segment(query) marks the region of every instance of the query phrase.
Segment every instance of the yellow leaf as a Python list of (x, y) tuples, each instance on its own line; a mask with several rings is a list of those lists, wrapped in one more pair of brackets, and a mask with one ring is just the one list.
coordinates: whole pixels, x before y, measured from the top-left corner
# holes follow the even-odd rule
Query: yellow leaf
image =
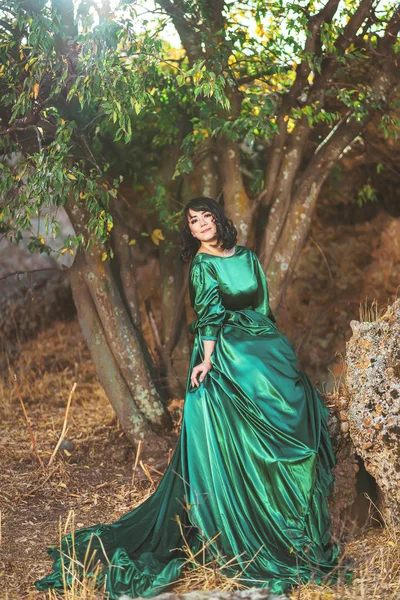
[(79, 198), (82, 199), (86, 196), (85, 195), (84, 192), (80, 192), (79, 194)]
[(295, 122), (294, 120), (290, 118), (288, 121), (287, 126), (287, 132), (290, 133), (292, 132), (295, 126)]
[(24, 53), (22, 47), (20, 47), (19, 52), (20, 60), (23, 60), (24, 58)]
[(112, 229), (114, 225), (112, 221), (108, 221), (107, 226), (107, 230), (109, 233)]
[(40, 241), (44, 246), (45, 242), (45, 241), (42, 235), (39, 235), (38, 237)]
[(73, 256), (74, 253), (72, 249), (69, 249), (70, 256), (71, 254)]
[(18, 174), (14, 176), (14, 179), (18, 181), (22, 178), (27, 168), (27, 165), (25, 164), (22, 169)]
[(289, 117), (289, 115), (285, 115), (283, 120), (286, 122), (288, 121)]
[(165, 239), (162, 233), (161, 229), (154, 229), (151, 235), (151, 238), (154, 243), (158, 246), (160, 240), (164, 240)]
[(33, 86), (33, 97), (36, 99), (38, 96), (40, 87), (39, 83), (35, 83)]
[(102, 185), (107, 191), (109, 188), (107, 184), (108, 183), (102, 183)]
[(260, 37), (264, 36), (265, 35), (265, 31), (262, 25), (263, 24), (259, 24), (256, 28), (256, 34)]
[(88, 74), (84, 79), (84, 83), (86, 84), (88, 82), (89, 78)]
[(58, 485), (58, 487), (67, 488), (66, 484), (62, 482), (61, 481)]
[(102, 255), (101, 259), (103, 262), (107, 260), (108, 257), (107, 252), (103, 252)]
[(65, 254), (63, 253), (67, 252), (68, 249), (67, 248), (63, 248), (60, 253), (61, 254)]
[(130, 240), (128, 245), (131, 246), (135, 244), (136, 244), (136, 239), (132, 239)]
[(67, 173), (67, 177), (71, 180), (76, 180), (76, 177), (71, 173)]

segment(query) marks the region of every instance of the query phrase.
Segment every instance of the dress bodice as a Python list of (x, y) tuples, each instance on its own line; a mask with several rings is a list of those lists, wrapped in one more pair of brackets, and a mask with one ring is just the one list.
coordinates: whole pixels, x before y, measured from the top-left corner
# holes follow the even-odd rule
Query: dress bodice
[(224, 321), (228, 312), (250, 309), (261, 313), (274, 320), (269, 304), (267, 282), (260, 263), (255, 253), (244, 246), (237, 244), (235, 254), (228, 257), (217, 256), (205, 253), (199, 253), (193, 258), (190, 270), (189, 285), (191, 304), (197, 316), (196, 320), (190, 325), (190, 331), (194, 332), (198, 329), (202, 335), (203, 339), (217, 339), (219, 329)]
[(237, 246), (235, 254), (228, 257), (222, 257), (201, 253), (195, 256), (193, 268), (204, 268), (204, 263), (212, 263), (206, 267), (211, 270), (213, 276), (217, 279), (222, 303), (225, 308), (233, 311), (255, 306), (257, 302), (258, 279), (254, 267), (254, 262), (253, 253), (244, 246)]

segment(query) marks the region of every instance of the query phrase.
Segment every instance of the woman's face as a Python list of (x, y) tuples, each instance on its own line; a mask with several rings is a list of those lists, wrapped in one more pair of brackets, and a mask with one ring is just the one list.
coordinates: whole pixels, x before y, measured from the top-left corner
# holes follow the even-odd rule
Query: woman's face
[(209, 211), (195, 211), (189, 208), (188, 219), (188, 224), (191, 231), (194, 235), (200, 242), (204, 242), (211, 241), (215, 238), (217, 232), (216, 227), (214, 220), (214, 214)]

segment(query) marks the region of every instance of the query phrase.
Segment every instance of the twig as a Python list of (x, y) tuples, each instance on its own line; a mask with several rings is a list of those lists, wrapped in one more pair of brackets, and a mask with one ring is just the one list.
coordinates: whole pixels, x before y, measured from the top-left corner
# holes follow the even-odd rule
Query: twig
[(0, 281), (12, 276), (27, 275), (40, 272), (51, 271), (56, 271), (63, 272), (62, 270), (57, 267), (51, 267), (47, 268), (43, 268), (31, 270), (30, 271), (26, 270), (17, 271), (10, 273), (8, 273), (0, 277)]
[(37, 126), (34, 126), (34, 128), (36, 133), (38, 144), (40, 154), (42, 151), (42, 146), (40, 136), (40, 132)]
[(17, 394), (19, 398), (22, 408), (28, 427), (29, 432), (31, 439), (33, 449), (36, 456), (43, 470), (46, 470), (42, 460), (38, 452), (31, 424), (25, 408), (17, 378), (17, 376), (14, 372), (14, 377)]
[(133, 488), (135, 481), (136, 470), (140, 455), (142, 443), (142, 440), (139, 440), (138, 444), (137, 449), (133, 471), (131, 485)]
[(162, 344), (160, 335), (154, 315), (151, 305), (151, 301), (149, 297), (145, 297), (145, 304), (146, 310), (150, 325), (154, 338), (156, 346), (157, 351), (160, 357), (162, 356)]
[(330, 280), (330, 289), (333, 285), (333, 279), (331, 271), (329, 265), (328, 261), (324, 252), (322, 249), (318, 244), (313, 238), (310, 234), (309, 237), (312, 242), (317, 248), (320, 252), (326, 265), (328, 272)]
[(106, 482), (102, 484), (100, 484), (96, 486), (96, 490), (103, 489), (101, 488), (107, 487), (111, 485), (112, 485), (117, 482), (117, 479), (115, 479), (109, 482)]
[(153, 471), (158, 474), (158, 475), (163, 476), (163, 473), (162, 472), (158, 470), (154, 467), (146, 463), (145, 465), (147, 469), (149, 469)]
[[(331, 302), (328, 306), (324, 306), (320, 312), (319, 311), (311, 324), (308, 328), (303, 337), (299, 342), (296, 349), (296, 355), (299, 356), (301, 350), (304, 345), (310, 336), (312, 331), (314, 327), (321, 317), (329, 311), (333, 303)], [(333, 287), (334, 283), (332, 274), (329, 265), (328, 261), (323, 250), (314, 239), (313, 239), (311, 235), (309, 237), (311, 241), (316, 247), (320, 252), (328, 270), (329, 280), (328, 292), (330, 293)], [(311, 301), (308, 306), (307, 313), (309, 310), (311, 305)], [(306, 321), (308, 323), (308, 313)]]
[(143, 471), (150, 482), (152, 484), (154, 484), (154, 481), (146, 465), (145, 465), (141, 459), (139, 463)]
[(50, 458), (48, 463), (48, 467), (51, 465), (60, 446), (63, 440), (64, 436), (66, 432), (68, 415), (73, 395), (75, 391), (77, 384), (76, 382), (75, 382), (69, 395), (65, 414), (64, 421), (60, 437), (54, 450)]
[(22, 495), (22, 498), (26, 498), (35, 495), (37, 491), (38, 491), (43, 488), (43, 487), (52, 476), (57, 471), (58, 467), (56, 466), (54, 469), (48, 472), (44, 480), (37, 486), (28, 492)]

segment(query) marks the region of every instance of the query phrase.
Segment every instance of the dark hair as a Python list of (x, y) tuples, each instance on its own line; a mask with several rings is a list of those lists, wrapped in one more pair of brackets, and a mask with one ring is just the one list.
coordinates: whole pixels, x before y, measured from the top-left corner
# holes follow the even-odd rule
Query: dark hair
[(183, 210), (183, 216), (185, 223), (180, 238), (180, 244), (182, 248), (181, 257), (183, 261), (187, 261), (195, 255), (201, 244), (199, 240), (192, 235), (188, 222), (189, 209), (196, 211), (203, 211), (212, 212), (216, 226), (217, 240), (217, 244), (221, 243), (221, 249), (230, 249), (235, 246), (237, 238), (237, 231), (231, 219), (227, 218), (221, 205), (214, 199), (207, 197), (197, 197), (190, 200), (185, 206)]

